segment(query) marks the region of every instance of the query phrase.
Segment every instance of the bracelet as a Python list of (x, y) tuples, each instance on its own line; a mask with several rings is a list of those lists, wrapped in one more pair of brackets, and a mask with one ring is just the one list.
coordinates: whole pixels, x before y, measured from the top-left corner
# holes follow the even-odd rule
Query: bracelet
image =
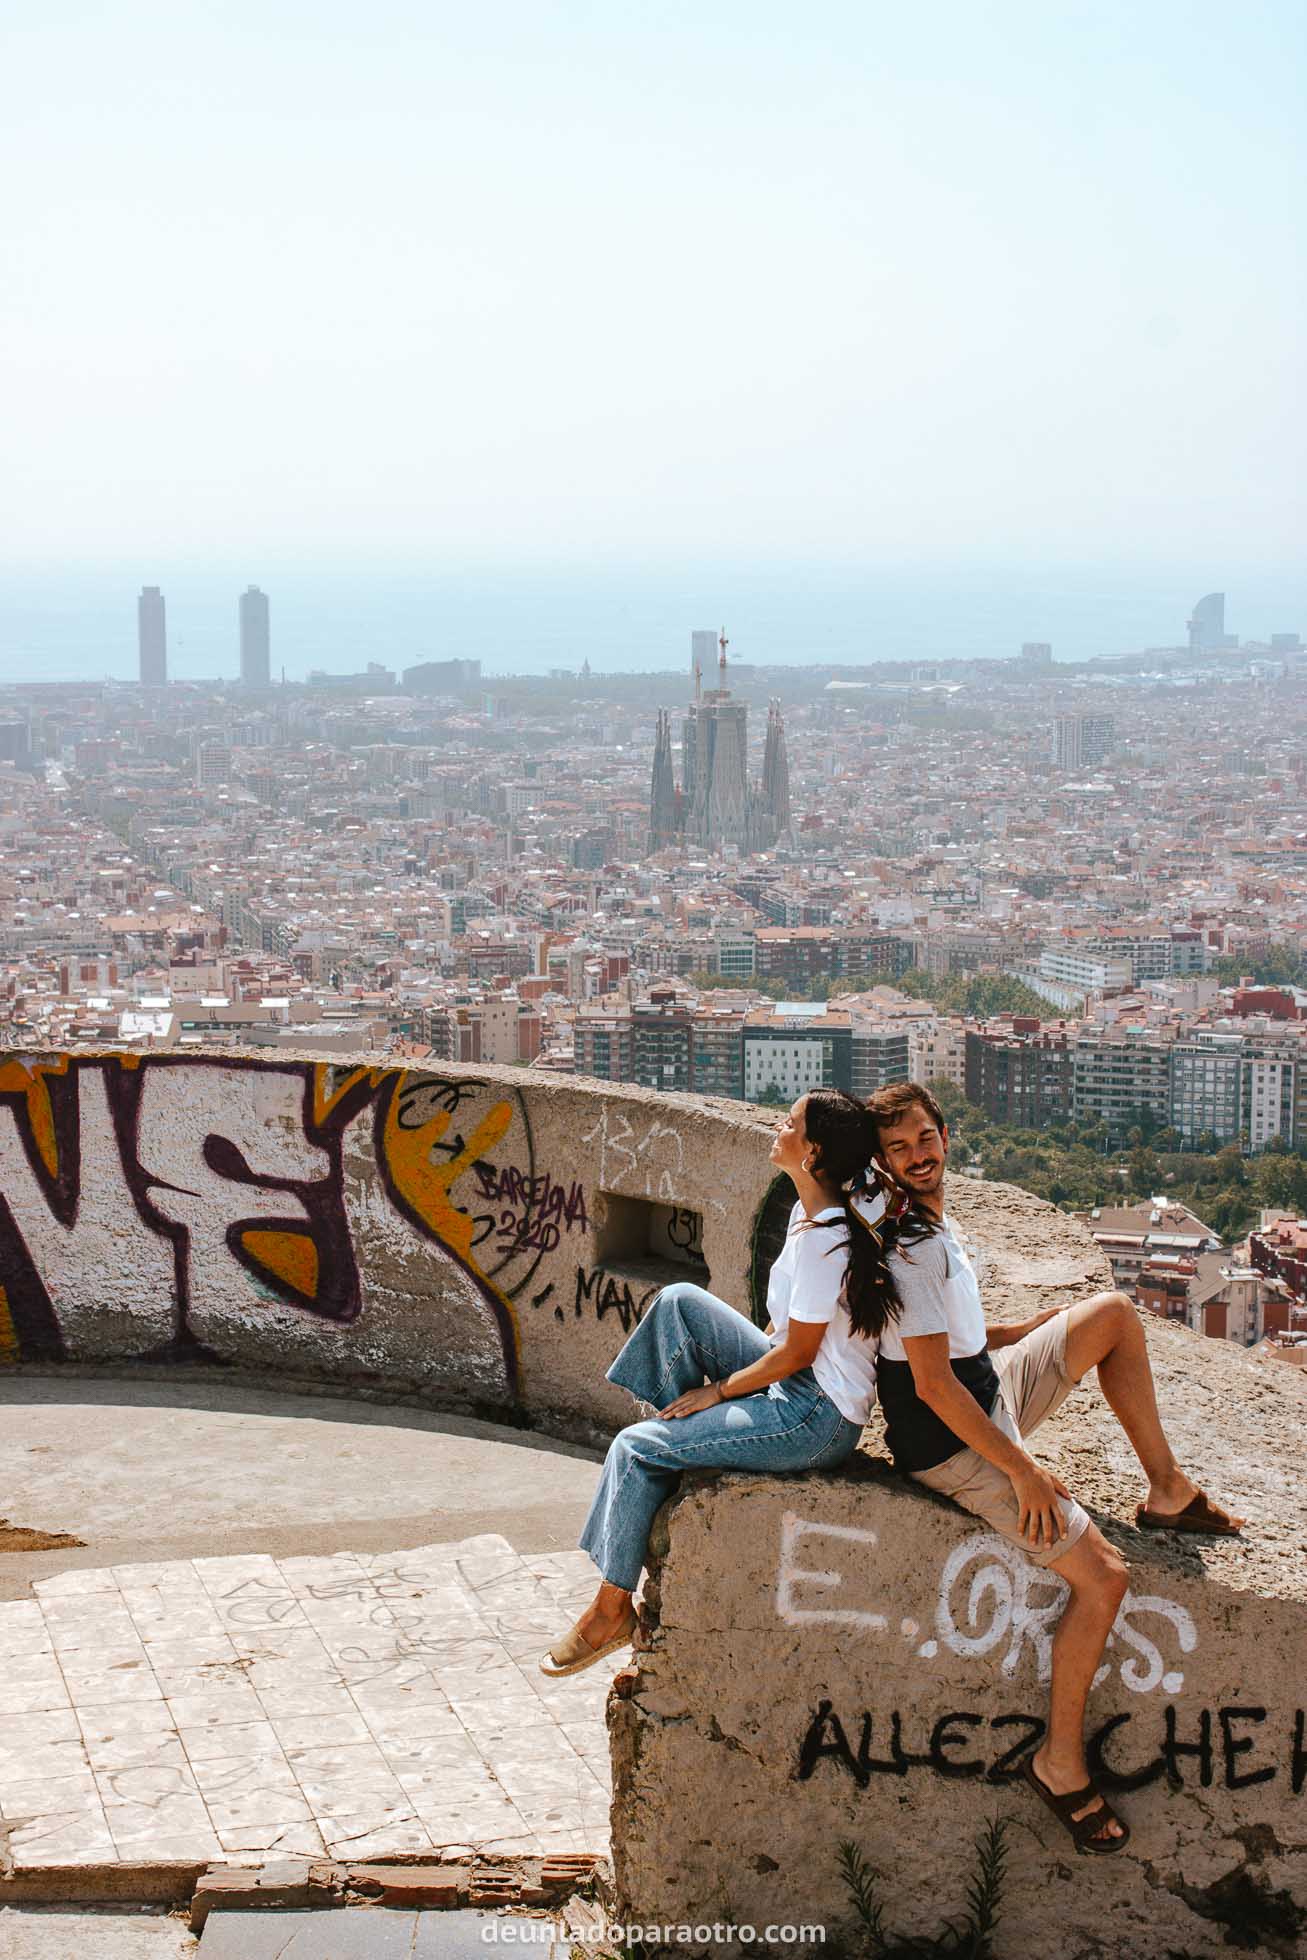
[(725, 1392), (725, 1380), (730, 1377), (720, 1380), (715, 1384), (718, 1388), (719, 1402), (724, 1402), (729, 1399)]

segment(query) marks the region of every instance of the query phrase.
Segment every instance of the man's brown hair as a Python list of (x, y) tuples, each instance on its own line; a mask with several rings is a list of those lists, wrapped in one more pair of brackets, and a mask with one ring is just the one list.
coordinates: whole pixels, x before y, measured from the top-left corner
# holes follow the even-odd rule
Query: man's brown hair
[(870, 1097), (867, 1106), (879, 1132), (903, 1119), (913, 1107), (919, 1107), (925, 1111), (942, 1133), (946, 1126), (946, 1120), (939, 1102), (925, 1085), (908, 1080), (883, 1086)]

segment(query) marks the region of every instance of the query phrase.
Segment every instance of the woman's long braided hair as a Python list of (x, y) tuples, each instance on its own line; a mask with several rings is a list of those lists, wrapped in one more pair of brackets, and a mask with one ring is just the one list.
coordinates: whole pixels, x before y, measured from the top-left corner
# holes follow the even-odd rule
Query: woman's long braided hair
[[(843, 1294), (854, 1333), (876, 1340), (901, 1310), (889, 1263), (894, 1248), (918, 1243), (934, 1231), (931, 1222), (903, 1202), (903, 1196), (874, 1163), (879, 1128), (866, 1103), (845, 1091), (829, 1087), (810, 1091), (804, 1101), (804, 1129), (808, 1143), (818, 1152), (822, 1175), (837, 1182), (848, 1231), (848, 1264)], [(874, 1222), (867, 1215), (878, 1192), (885, 1202), (884, 1214)], [(838, 1220), (812, 1220), (813, 1226), (834, 1226)]]

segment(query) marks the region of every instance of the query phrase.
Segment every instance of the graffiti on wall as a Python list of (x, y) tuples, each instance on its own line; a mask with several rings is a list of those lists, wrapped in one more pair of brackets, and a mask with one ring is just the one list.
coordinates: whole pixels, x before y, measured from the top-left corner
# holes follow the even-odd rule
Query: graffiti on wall
[[(1053, 1632), (1068, 1595), (1066, 1584), (1055, 1574), (1033, 1565), (1016, 1546), (995, 1533), (974, 1532), (952, 1549), (939, 1575), (933, 1627), (909, 1617), (893, 1617), (868, 1588), (874, 1584), (878, 1538), (875, 1530), (810, 1522), (788, 1511), (783, 1515), (776, 1595), (776, 1613), (787, 1625), (835, 1624), (902, 1641), (910, 1657), (931, 1663), (943, 1648), (962, 1659), (1000, 1656), (1000, 1672), (1010, 1680), (1028, 1650), (1040, 1681), (1050, 1679)], [(1121, 1604), (1096, 1686), (1117, 1670), (1122, 1684), (1134, 1694), (1179, 1694), (1186, 1680), (1180, 1660), (1197, 1647), (1197, 1629), (1187, 1609), (1171, 1599), (1129, 1591)]]
[[(1299, 1708), (1279, 1718), (1262, 1706), (1241, 1704), (1182, 1711), (1169, 1702), (1158, 1713), (1131, 1711), (1113, 1714), (1085, 1737), (1089, 1774), (1108, 1791), (1133, 1791), (1165, 1779), (1172, 1789), (1193, 1788), (1238, 1791), (1273, 1781), (1295, 1797), (1307, 1786), (1307, 1712)], [(919, 1709), (863, 1710), (844, 1720), (829, 1700), (821, 1700), (798, 1742), (797, 1780), (808, 1781), (824, 1761), (865, 1789), (877, 1775), (904, 1777), (921, 1770), (946, 1778), (1009, 1782), (1020, 1774), (1021, 1759), (1037, 1748), (1047, 1729), (1043, 1716), (1008, 1711), (991, 1717), (965, 1708), (932, 1717)]]
[[(43, 1060), (5, 1059), (0, 1077), (0, 1359), (62, 1359), (65, 1345), (58, 1307), (62, 1273), (92, 1273), (111, 1299), (127, 1265), (134, 1287), (166, 1291), (172, 1303), (172, 1338), (148, 1358), (165, 1358), (203, 1347), (192, 1324), (196, 1306), (240, 1271), (254, 1300), (271, 1300), (343, 1329), (365, 1309), (357, 1253), (346, 1197), (345, 1138), (352, 1129), (368, 1141), (381, 1189), (391, 1210), (471, 1281), (498, 1329), (506, 1381), (516, 1390), (519, 1374), (517, 1299), (565, 1232), (589, 1229), (582, 1185), (563, 1184), (537, 1166), (526, 1100), (491, 1083), (414, 1076), (401, 1070), (237, 1058), (106, 1055)], [(206, 1092), (206, 1075), (217, 1069), (224, 1080), (221, 1098)]]
[(598, 1110), (594, 1124), (582, 1135), (581, 1142), (594, 1146), (599, 1164), (599, 1186), (629, 1195), (641, 1195), (675, 1204), (688, 1185), (695, 1191), (697, 1202), (725, 1215), (725, 1201), (702, 1189), (703, 1180), (686, 1161), (685, 1141), (680, 1127), (642, 1103), (627, 1105), (605, 1099)]
[(514, 1164), (501, 1169), (489, 1164), (473, 1165), (479, 1187), (477, 1195), (497, 1221), (490, 1234), (500, 1249), (548, 1251), (556, 1250), (564, 1234), (575, 1229), (587, 1234), (589, 1223), (583, 1186), (577, 1179), (564, 1186), (546, 1173), (533, 1177)]

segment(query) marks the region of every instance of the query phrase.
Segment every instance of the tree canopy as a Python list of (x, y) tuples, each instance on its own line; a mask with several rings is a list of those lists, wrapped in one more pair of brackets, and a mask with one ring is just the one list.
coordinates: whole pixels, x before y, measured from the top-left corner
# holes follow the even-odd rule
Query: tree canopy
[(951, 1084), (936, 1081), (931, 1086), (945, 1111), (951, 1133), (953, 1169), (978, 1166), (986, 1178), (1009, 1182), (1072, 1211), (1124, 1204), (1162, 1195), (1187, 1206), (1227, 1243), (1242, 1237), (1254, 1225), (1260, 1208), (1276, 1208), (1307, 1217), (1307, 1156), (1278, 1142), (1254, 1158), (1243, 1157), (1235, 1145), (1187, 1152), (1167, 1147), (1177, 1141), (1173, 1131), (1155, 1129), (1148, 1139), (1135, 1132), (1127, 1148), (1109, 1152), (1102, 1123), (1067, 1123), (1036, 1131), (992, 1122)]

